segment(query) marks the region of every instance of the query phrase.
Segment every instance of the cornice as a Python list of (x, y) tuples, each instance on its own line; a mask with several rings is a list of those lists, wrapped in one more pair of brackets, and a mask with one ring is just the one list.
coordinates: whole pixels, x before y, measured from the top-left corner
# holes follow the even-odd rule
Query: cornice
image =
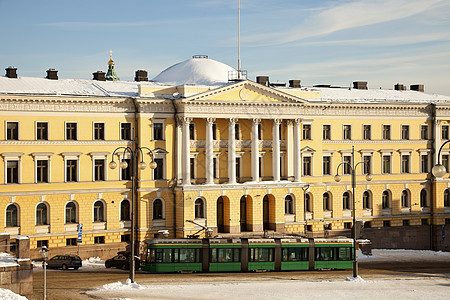
[(113, 146), (122, 145), (132, 145), (132, 141), (117, 140), (107, 141), (92, 141), (88, 140), (74, 141), (59, 140), (51, 141), (44, 141), (40, 140), (38, 141), (28, 140), (22, 141), (10, 140), (5, 141), (0, 141), (0, 145), (10, 146), (15, 145), (19, 146), (22, 145), (61, 145), (65, 146), (76, 145), (93, 145), (91, 146), (100, 145), (115, 145)]
[(433, 142), (430, 140), (323, 140), (322, 144), (384, 144), (382, 145), (389, 144), (430, 144)]

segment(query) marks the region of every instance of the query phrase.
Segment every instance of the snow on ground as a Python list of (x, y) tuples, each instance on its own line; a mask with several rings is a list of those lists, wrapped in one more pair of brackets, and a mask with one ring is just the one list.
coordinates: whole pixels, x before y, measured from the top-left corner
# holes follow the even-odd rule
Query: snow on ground
[(23, 296), (16, 294), (10, 290), (6, 289), (4, 289), (0, 288), (0, 299), (17, 300), (27, 300), (27, 298)]
[(4, 252), (0, 252), (0, 267), (18, 266), (17, 259), (16, 261), (16, 257)]
[[(265, 278), (255, 281), (227, 281), (226, 279), (222, 282), (200, 282), (166, 283), (147, 285), (128, 282), (119, 282), (108, 284), (96, 289), (88, 291), (88, 294), (107, 299), (162, 299), (290, 299), (311, 299), (315, 298), (340, 299), (347, 299), (352, 296), (361, 299), (447, 299), (450, 292), (450, 278), (440, 276), (429, 276), (419, 277), (397, 276), (386, 279), (369, 280), (359, 277), (355, 278), (351, 277), (328, 280), (314, 280), (308, 281), (295, 279), (273, 278), (269, 279)], [(406, 261), (423, 261), (441, 259), (446, 260), (450, 259), (450, 253), (444, 252), (409, 250), (386, 250), (374, 249), (371, 256), (366, 256), (358, 251), (358, 260), (367, 263), (373, 262)]]

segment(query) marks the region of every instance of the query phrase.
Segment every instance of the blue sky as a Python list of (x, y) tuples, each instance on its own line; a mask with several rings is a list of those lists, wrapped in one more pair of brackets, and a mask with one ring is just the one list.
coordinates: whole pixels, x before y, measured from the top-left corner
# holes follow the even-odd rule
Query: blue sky
[[(286, 82), (290, 79), (301, 79), (303, 85), (326, 84), (349, 86), (353, 80), (369, 81), (369, 88), (392, 88), (395, 83), (411, 84), (424, 83), (426, 92), (450, 95), (450, 0), (342, 0), (338, 1), (302, 0), (241, 0), (241, 55), (242, 67), (253, 81), (257, 75), (269, 75), (271, 81)], [(98, 70), (106, 71), (111, 49), (116, 65), (116, 72), (122, 80), (133, 80), (136, 69), (148, 70), (150, 79), (169, 66), (199, 53), (237, 68), (237, 0), (174, 0), (160, 1), (138, 0), (52, 1), (0, 0), (0, 41), (0, 68), (16, 66), (20, 76), (45, 77), (47, 68), (57, 68), (61, 78), (92, 78), (92, 73)]]

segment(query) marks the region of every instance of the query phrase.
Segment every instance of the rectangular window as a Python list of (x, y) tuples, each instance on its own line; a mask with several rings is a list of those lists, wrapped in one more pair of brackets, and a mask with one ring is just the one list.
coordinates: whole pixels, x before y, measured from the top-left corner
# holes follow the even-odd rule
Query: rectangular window
[(428, 225), (428, 219), (421, 219), (421, 224), (424, 225)]
[(308, 261), (308, 254), (309, 248), (307, 247), (285, 247), (287, 248), (282, 248), (282, 261)]
[(37, 122), (36, 125), (36, 139), (39, 140), (48, 140), (48, 123), (46, 122)]
[(449, 140), (449, 125), (442, 125), (441, 130), (441, 134), (443, 135), (441, 135), (443, 140)]
[(122, 161), (125, 161), (128, 165), (128, 167), (127, 168), (121, 169), (121, 180), (131, 180), (132, 171), (131, 160), (132, 159), (122, 159)]
[(312, 174), (312, 169), (311, 171), (312, 163), (312, 157), (308, 156), (303, 158), (303, 175), (306, 176), (311, 176)]
[(428, 138), (428, 125), (421, 125), (421, 139), (423, 140), (427, 140)]
[(94, 140), (105, 140), (105, 124), (103, 123), (94, 123)]
[(363, 163), (364, 161), (363, 168), (363, 173), (366, 174), (372, 174), (371, 167), (371, 156), (367, 155), (365, 156), (363, 156)]
[(350, 140), (352, 139), (351, 134), (351, 125), (344, 125), (343, 130), (343, 139), (346, 140)]
[(154, 180), (160, 180), (164, 179), (164, 161), (162, 158), (158, 158), (153, 160), (156, 162), (157, 166), (154, 170)]
[(241, 176), (240, 175), (240, 160), (241, 160), (240, 158), (236, 158), (235, 161), (236, 177), (236, 178), (238, 181)]
[(409, 125), (402, 125), (402, 129), (401, 134), (402, 140), (409, 140), (410, 138), (409, 129)]
[(66, 128), (66, 140), (77, 140), (77, 123), (72, 122), (68, 122), (65, 124)]
[(163, 131), (163, 123), (153, 123), (153, 140), (164, 140)]
[(385, 174), (390, 174), (391, 172), (391, 156), (389, 155), (383, 155), (382, 160), (382, 172)]
[(17, 140), (20, 138), (18, 137), (19, 123), (17, 122), (8, 122), (6, 123), (7, 133), (7, 140)]
[(103, 159), (95, 159), (94, 163), (95, 181), (104, 181), (105, 179), (105, 160)]
[(76, 246), (77, 244), (77, 238), (67, 238), (66, 241), (66, 246)]
[(66, 163), (66, 182), (77, 182), (77, 165), (78, 161), (76, 160), (67, 160)]
[(195, 125), (194, 123), (190, 123), (189, 126), (189, 134), (190, 140), (195, 140)]
[(274, 248), (250, 248), (249, 251), (250, 252), (249, 259), (250, 262), (270, 262), (274, 261)]
[(17, 161), (7, 161), (7, 183), (19, 183), (19, 162)]
[(331, 175), (331, 156), (323, 156), (323, 175)]
[(258, 140), (262, 140), (263, 138), (262, 128), (262, 124), (258, 124)]
[(323, 125), (323, 140), (331, 140), (331, 125)]
[(213, 178), (218, 178), (217, 173), (217, 158), (213, 158)]
[(132, 140), (131, 131), (131, 123), (121, 123), (121, 140)]
[(105, 242), (105, 236), (95, 236), (94, 239), (94, 244), (104, 244)]
[(213, 122), (212, 127), (213, 140), (217, 140), (217, 125), (218, 124), (214, 123)]
[(121, 242), (129, 242), (131, 241), (131, 237), (130, 234), (123, 234), (125, 235), (121, 235)]
[(421, 172), (423, 173), (427, 173), (429, 172), (428, 167), (428, 160), (429, 162), (428, 156), (429, 158), (428, 154), (424, 154), (426, 155), (421, 155)]
[(447, 174), (449, 170), (449, 155), (442, 155), (442, 164), (446, 169)]
[(390, 221), (388, 220), (384, 220), (383, 223), (383, 227), (390, 227)]
[(190, 158), (190, 173), (191, 179), (195, 179), (195, 158)]
[(401, 163), (401, 172), (404, 173), (410, 173), (410, 155), (402, 155), (401, 158), (402, 162)]
[(41, 248), (45, 246), (46, 247), (48, 247), (48, 240), (38, 240), (37, 243), (37, 248)]
[(352, 162), (351, 160), (351, 156), (343, 156), (343, 160), (344, 164), (342, 166), (343, 174), (350, 174), (351, 172), (351, 166)]
[(302, 139), (305, 140), (311, 140), (311, 125), (309, 124), (303, 124), (303, 135)]
[(383, 125), (383, 139), (386, 140), (390, 140), (391, 138), (391, 125)]
[(409, 226), (409, 220), (403, 220), (402, 222), (403, 226)]
[(240, 128), (239, 124), (235, 124), (235, 140), (240, 140)]
[(363, 139), (366, 140), (371, 140), (371, 125), (363, 125)]
[(36, 165), (36, 181), (39, 183), (48, 182), (48, 161), (46, 160), (37, 160)]

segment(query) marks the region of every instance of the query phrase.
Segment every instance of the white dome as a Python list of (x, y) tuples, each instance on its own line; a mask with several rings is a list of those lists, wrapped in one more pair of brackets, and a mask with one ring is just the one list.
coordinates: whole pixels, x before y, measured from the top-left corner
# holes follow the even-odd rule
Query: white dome
[(214, 85), (226, 83), (228, 82), (228, 77), (229, 71), (235, 71), (235, 69), (223, 63), (204, 57), (195, 57), (174, 65), (168, 68), (152, 79), (152, 81), (172, 85), (192, 84), (199, 85)]

